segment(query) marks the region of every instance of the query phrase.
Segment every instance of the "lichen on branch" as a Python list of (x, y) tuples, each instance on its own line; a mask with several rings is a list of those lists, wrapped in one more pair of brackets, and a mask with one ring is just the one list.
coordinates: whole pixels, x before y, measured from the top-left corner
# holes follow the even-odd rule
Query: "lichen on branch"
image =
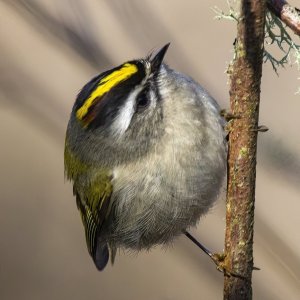
[[(265, 44), (263, 58), (264, 62), (270, 62), (274, 71), (278, 74), (278, 69), (287, 65), (295, 65), (300, 72), (300, 43), (295, 41), (290, 34), (287, 25), (292, 23), (283, 23), (280, 12), (281, 12), (279, 3), (285, 3), (285, 9), (283, 14), (289, 12), (293, 12), (293, 18), (292, 18), (294, 26), (290, 25), (293, 29), (295, 27), (300, 28), (300, 16), (298, 11), (287, 4), (287, 2), (282, 0), (268, 0), (267, 2), (269, 10), (266, 14), (265, 29), (266, 34), (265, 39)], [(234, 0), (227, 0), (228, 11), (225, 12), (216, 7), (213, 9), (216, 14), (215, 18), (219, 20), (223, 19), (238, 22), (239, 16), (238, 5), (240, 1)], [(273, 54), (275, 47), (281, 51), (281, 55), (277, 55), (277, 57)], [(287, 18), (282, 19), (286, 20)]]

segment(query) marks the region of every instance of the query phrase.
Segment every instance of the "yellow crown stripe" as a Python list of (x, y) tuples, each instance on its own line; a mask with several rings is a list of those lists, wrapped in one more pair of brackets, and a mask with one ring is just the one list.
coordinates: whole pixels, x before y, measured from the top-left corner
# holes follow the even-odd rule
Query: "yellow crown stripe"
[(88, 112), (88, 110), (93, 103), (96, 98), (102, 96), (110, 90), (119, 83), (127, 79), (131, 76), (138, 71), (138, 69), (136, 65), (127, 63), (125, 64), (124, 64), (122, 68), (111, 73), (102, 79), (98, 84), (98, 86), (91, 94), (86, 100), (82, 106), (77, 110), (76, 115), (78, 119), (82, 120), (84, 117)]

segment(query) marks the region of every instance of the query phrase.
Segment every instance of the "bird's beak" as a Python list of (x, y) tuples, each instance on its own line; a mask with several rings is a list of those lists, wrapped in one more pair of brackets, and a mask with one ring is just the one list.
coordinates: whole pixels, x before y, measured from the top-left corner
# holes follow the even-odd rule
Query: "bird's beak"
[(170, 44), (171, 43), (167, 43), (166, 45), (159, 49), (153, 51), (150, 55), (148, 59), (149, 59), (151, 66), (151, 72), (153, 73), (159, 70), (160, 67), (163, 61), (165, 55), (167, 51)]

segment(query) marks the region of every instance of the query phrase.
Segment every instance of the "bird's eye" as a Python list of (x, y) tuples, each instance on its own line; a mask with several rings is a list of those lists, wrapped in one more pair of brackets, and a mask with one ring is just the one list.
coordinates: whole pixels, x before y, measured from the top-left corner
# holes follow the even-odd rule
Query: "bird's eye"
[(150, 101), (149, 96), (147, 90), (144, 90), (138, 95), (137, 100), (137, 109), (140, 110), (141, 110), (145, 108), (149, 105)]

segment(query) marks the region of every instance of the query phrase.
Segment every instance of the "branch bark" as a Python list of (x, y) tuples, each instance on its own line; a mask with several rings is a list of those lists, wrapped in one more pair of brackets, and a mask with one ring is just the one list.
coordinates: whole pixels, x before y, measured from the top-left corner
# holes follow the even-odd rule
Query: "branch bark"
[(300, 36), (300, 13), (299, 9), (292, 7), (287, 1), (283, 0), (268, 0), (267, 3), (268, 9), (276, 15), (283, 22), (290, 28), (294, 31), (294, 33)]
[(228, 179), (226, 208), (225, 267), (231, 274), (238, 274), (238, 276), (224, 276), (224, 299), (236, 299), (240, 300), (247, 299), (252, 299), (253, 242), (254, 207), (255, 197), (256, 162), (257, 136), (262, 66), (266, 1), (258, 0), (241, 0), (241, 10), (237, 28), (237, 38), (235, 44), (235, 57), (229, 71), (230, 75), (230, 98), (231, 112), (236, 118), (229, 123)]

